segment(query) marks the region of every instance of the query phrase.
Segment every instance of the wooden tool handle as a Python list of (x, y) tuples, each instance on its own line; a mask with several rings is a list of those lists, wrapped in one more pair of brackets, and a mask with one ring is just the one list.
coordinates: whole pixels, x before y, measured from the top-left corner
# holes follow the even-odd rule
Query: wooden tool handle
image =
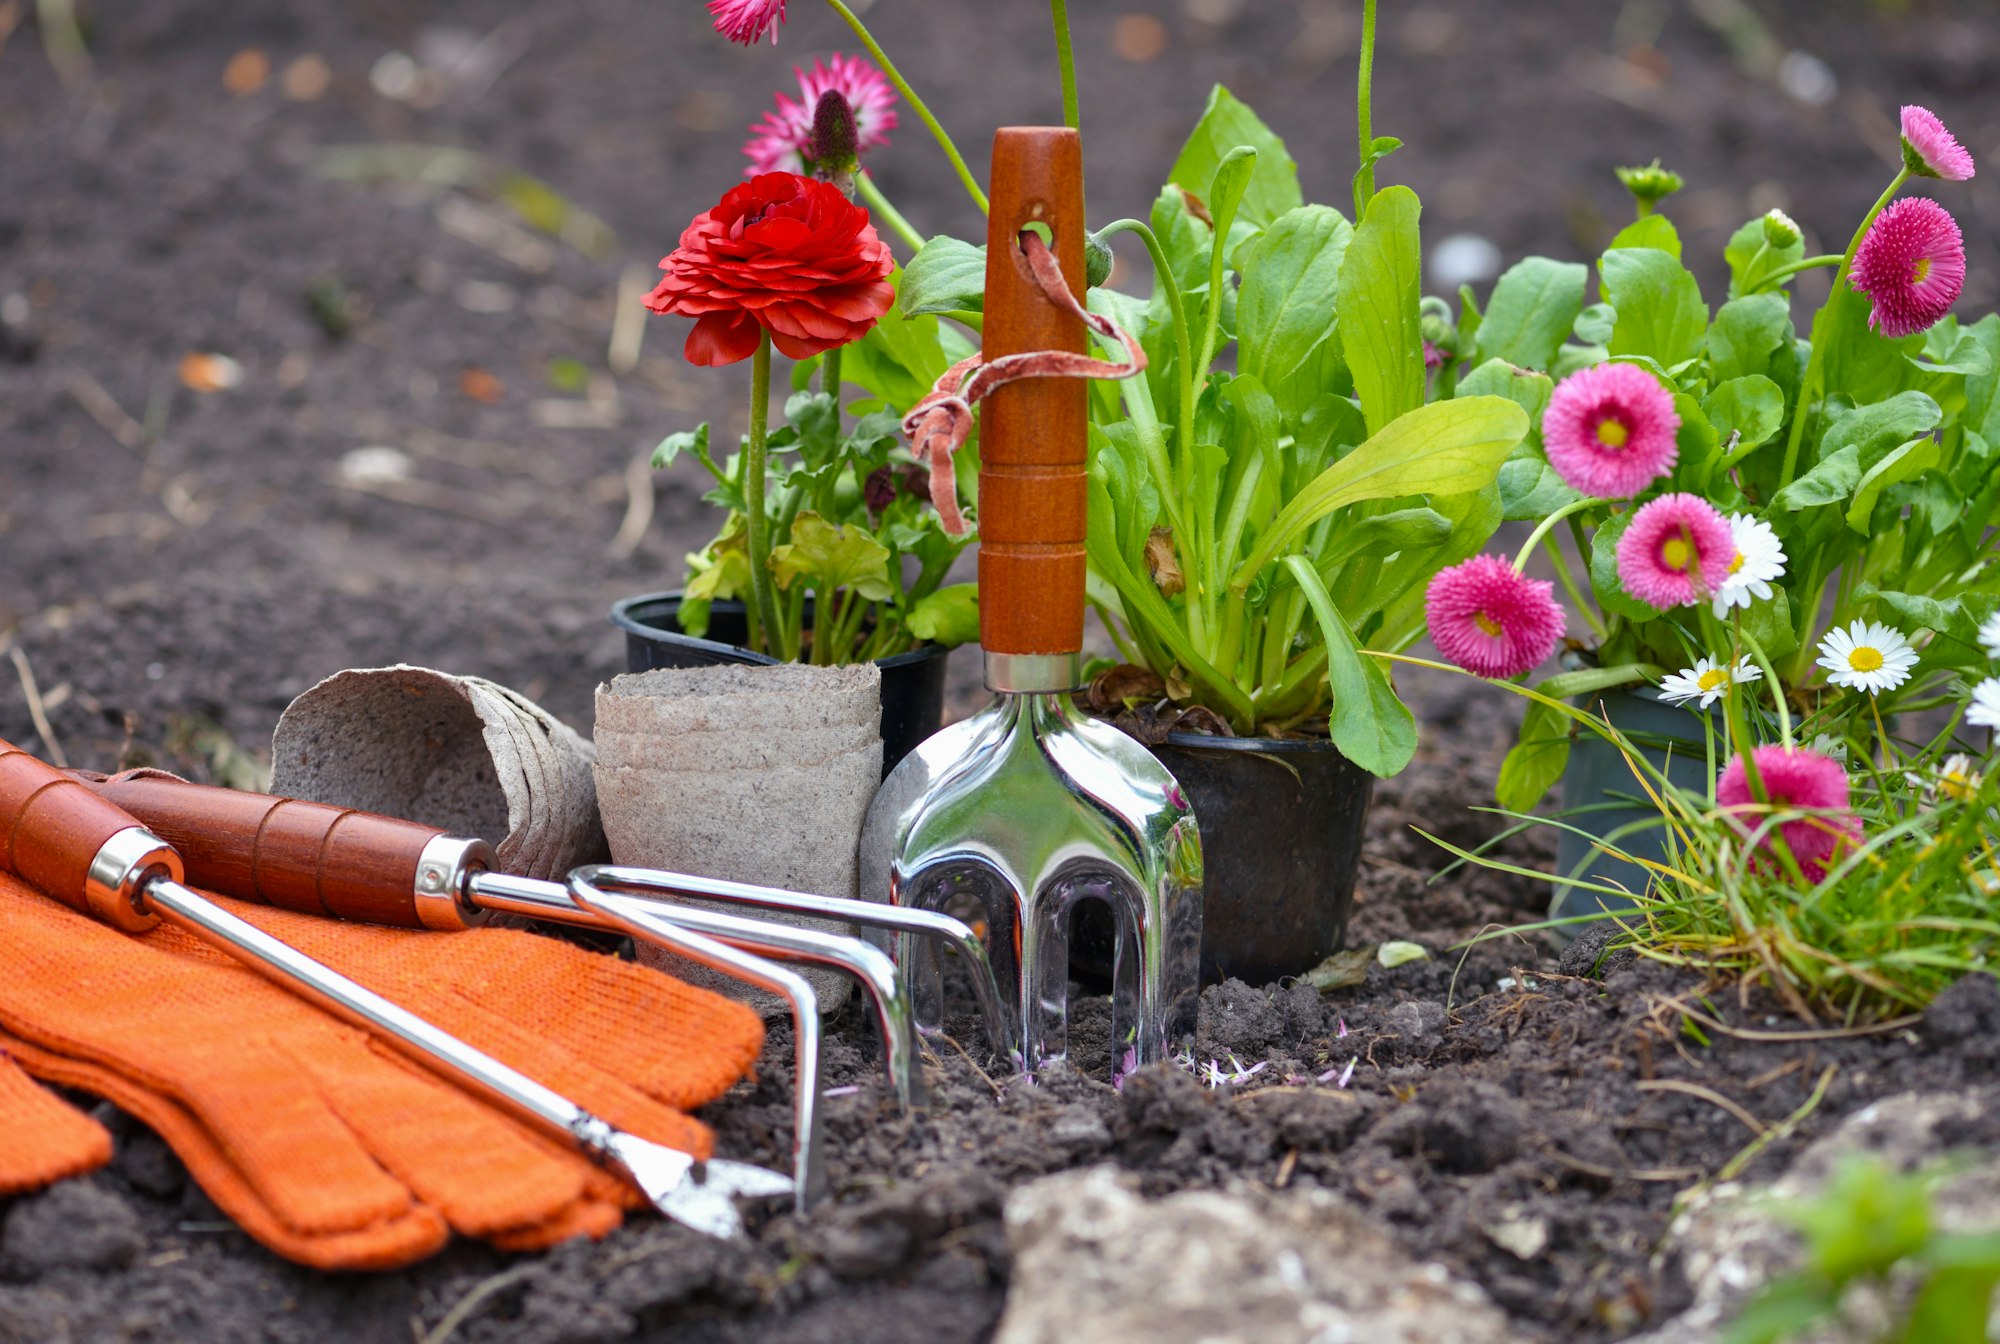
[(190, 883), (229, 896), (311, 914), (410, 928), (424, 928), (416, 897), (419, 858), (428, 843), (445, 832), (434, 827), (333, 806), (191, 783), (157, 772), (137, 771), (110, 777), (72, 771), (93, 801), (114, 805), (137, 819), (181, 853)]
[[(1067, 654), (1081, 650), (1085, 581), (1087, 388), (1079, 378), (1029, 378), (997, 388), (984, 402), (980, 435), (979, 585), (981, 644), (988, 653), (1019, 655)], [(1073, 294), (1085, 294), (1083, 179), (1079, 136), (1069, 128), (1014, 127), (999, 129), (994, 140), (982, 350), (987, 362), (1004, 355), (1043, 350), (1087, 352), (1084, 324), (1047, 301), (1028, 270), (1018, 237), (1032, 221), (1048, 226), (1054, 254)]]
[(45, 894), (89, 916), (101, 914), (87, 899), (89, 868), (110, 837), (140, 825), (133, 817), (52, 766), (6, 742), (0, 740), (0, 866)]

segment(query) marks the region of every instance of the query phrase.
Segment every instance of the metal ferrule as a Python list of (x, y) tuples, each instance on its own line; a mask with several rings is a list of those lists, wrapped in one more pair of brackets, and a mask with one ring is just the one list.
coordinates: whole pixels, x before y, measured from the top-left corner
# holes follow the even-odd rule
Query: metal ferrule
[(489, 915), (472, 902), (469, 887), (472, 874), (489, 869), (493, 863), (492, 849), (484, 840), (441, 835), (428, 842), (420, 855), (412, 888), (416, 911), (425, 928), (441, 931), (459, 931), (482, 924)]
[(1053, 654), (1009, 654), (987, 651), (984, 655), (984, 680), (987, 688), (997, 693), (1012, 694), (1056, 693), (1076, 690), (1083, 685), (1081, 655), (1077, 652)]
[(125, 932), (141, 933), (154, 927), (160, 917), (144, 906), (144, 884), (154, 876), (164, 876), (177, 883), (184, 880), (184, 866), (177, 852), (151, 832), (137, 825), (118, 831), (105, 841), (90, 863), (85, 880), (85, 898), (92, 911), (103, 920)]

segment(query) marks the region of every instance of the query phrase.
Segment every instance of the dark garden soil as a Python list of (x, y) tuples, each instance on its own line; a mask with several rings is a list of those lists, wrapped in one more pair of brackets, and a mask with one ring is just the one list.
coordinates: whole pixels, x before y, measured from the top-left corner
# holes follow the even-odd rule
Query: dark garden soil
[[(695, 0), (237, 5), (218, 1), (84, 6), (96, 74), (66, 91), (19, 2), (0, 4), (0, 634), (0, 737), (94, 768), (144, 762), (241, 782), (288, 700), (336, 669), (404, 661), (499, 679), (586, 727), (593, 686), (623, 667), (603, 612), (616, 595), (670, 586), (711, 525), (691, 469), (653, 481), (630, 465), (663, 434), (705, 414), (737, 426), (743, 379), (682, 365), (676, 324), (656, 323), (635, 366), (607, 367), (615, 302), (740, 170), (736, 147), (783, 70), (837, 44), (820, 7), (798, 0), (778, 53), (733, 50), (707, 34)], [(1990, 1066), (2000, 1008), (1967, 985), (1921, 1023), (1871, 1038), (1774, 1042), (1731, 1034), (1798, 1030), (1766, 1002), (1712, 995), (1688, 974), (1628, 963), (1592, 980), (1584, 959), (1517, 936), (1451, 952), (1472, 934), (1536, 918), (1547, 896), (1538, 883), (1482, 872), (1427, 884), (1442, 855), (1412, 825), (1472, 844), (1513, 712), (1502, 697), (1452, 681), (1416, 684), (1428, 739), (1415, 767), (1377, 792), (1352, 938), (1416, 940), (1433, 955), (1334, 992), (1225, 985), (1207, 993), (1193, 1059), (1261, 1070), (1216, 1090), (1168, 1065), (1112, 1086), (1103, 1001), (1077, 1006), (1077, 1072), (1002, 1086), (980, 1071), (976, 1029), (938, 1053), (932, 1112), (906, 1121), (884, 1108), (856, 1020), (836, 1023), (828, 1123), (837, 1198), (809, 1220), (762, 1215), (754, 1242), (727, 1246), (645, 1219), (603, 1241), (512, 1260), (467, 1243), (402, 1274), (321, 1276), (276, 1261), (218, 1219), (156, 1138), (120, 1118), (116, 1166), (48, 1193), (71, 1267), (34, 1273), (0, 1244), (0, 1340), (369, 1341), (424, 1337), (478, 1289), (450, 1336), (460, 1341), (982, 1339), (999, 1316), (1009, 1270), (999, 1211), (1010, 1187), (1063, 1167), (1112, 1161), (1160, 1192), (1239, 1179), (1332, 1187), (1377, 1213), (1405, 1246), (1481, 1283), (1531, 1340), (1611, 1339), (1673, 1308), (1680, 1290), (1650, 1264), (1676, 1192), (1731, 1165), (1765, 1178), (1841, 1116), (1890, 1091), (1949, 1087)], [(1673, 208), (1712, 300), (1729, 229), (1775, 204), (1836, 250), (1889, 171), (1898, 101), (1932, 101), (1978, 154), (2000, 149), (2000, 106), (1981, 83), (2000, 53), (2000, 26), (1983, 4), (1395, 1), (1386, 5), (1375, 125), (1411, 143), (1383, 171), (1424, 193), (1429, 238), (1476, 231), (1506, 252), (1589, 256), (1627, 210), (1608, 168), (1660, 154), (1692, 182)], [(1310, 197), (1345, 202), (1358, 5), (1346, 0), (1097, 0), (1077, 6), (1094, 217), (1143, 212), (1208, 83), (1232, 84), (1291, 140)], [(879, 0), (892, 47), (981, 165), (987, 126), (1057, 117), (1041, 6)], [(541, 179), (616, 234), (586, 251), (526, 230), (482, 189), (325, 177), (329, 148), (409, 143), (463, 147)], [(786, 1149), (788, 1074), (779, 1030), (759, 1076), (708, 1113), (730, 1155), (775, 1164)], [(932, 149), (907, 125), (875, 169), (920, 229), (970, 228)], [(2000, 201), (1988, 173), (1951, 197), (1971, 251), (1970, 312), (2000, 297)], [(429, 61), (474, 49), (414, 105), (371, 89), (369, 68), (396, 49)], [(1823, 106), (1788, 98), (1771, 72), (1789, 47), (1815, 52), (1838, 83)], [(176, 370), (202, 351), (239, 362), (240, 386), (198, 394)], [(237, 96), (223, 70), (246, 47), (270, 57), (271, 77)], [(972, 661), (961, 653), (955, 707), (972, 703)], [(1505, 850), (1530, 867), (1550, 857), (1538, 839)], [(1741, 16), (1763, 15), (1768, 60)], [(1725, 1026), (1681, 1029), (1687, 1006)]]

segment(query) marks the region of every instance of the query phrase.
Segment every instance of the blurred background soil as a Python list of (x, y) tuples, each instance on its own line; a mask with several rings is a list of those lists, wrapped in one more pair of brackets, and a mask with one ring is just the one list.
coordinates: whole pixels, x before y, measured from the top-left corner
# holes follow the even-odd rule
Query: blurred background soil
[[(827, 9), (797, 0), (776, 50), (736, 48), (711, 34), (697, 0), (201, 3), (85, 4), (79, 11), (89, 62), (58, 76), (28, 0), (0, 0), (0, 620), (13, 665), (0, 666), (0, 734), (34, 748), (29, 674), (55, 737), (78, 764), (142, 753), (228, 773), (234, 743), (254, 758), (287, 700), (338, 668), (408, 661), (500, 679), (583, 725), (593, 685), (623, 666), (604, 612), (615, 596), (678, 584), (682, 555), (713, 529), (692, 462), (655, 479), (635, 462), (666, 433), (711, 416), (725, 432), (743, 424), (741, 370), (698, 372), (679, 359), (683, 322), (647, 317), (637, 358), (610, 359), (619, 286), (641, 292), (682, 226), (742, 173), (741, 141), (795, 63), (854, 45)], [(1898, 102), (1928, 102), (1987, 160), (2000, 148), (2000, 102), (1983, 81), (2000, 51), (2000, 23), (1985, 2), (1884, 5), (1856, 0), (1387, 0), (1376, 80), (1376, 131), (1408, 142), (1381, 172), (1423, 194), (1435, 290), (1530, 251), (1589, 258), (1630, 211), (1610, 168), (1659, 156), (1690, 181), (1670, 207), (1713, 302), (1727, 233), (1754, 212), (1783, 205), (1819, 247), (1837, 249), (1892, 170)], [(1144, 214), (1212, 82), (1228, 83), (1290, 141), (1308, 197), (1348, 207), (1359, 0), (1081, 0), (1074, 8), (1093, 219)], [(1038, 3), (879, 0), (868, 13), (981, 173), (992, 126), (1060, 119), (1045, 9)], [(978, 223), (935, 148), (909, 116), (870, 168), (919, 229), (975, 234)], [(1989, 172), (1950, 196), (1972, 253), (1965, 311), (2000, 295), (2000, 195)], [(1119, 280), (1149, 284), (1134, 246)], [(971, 653), (960, 654), (962, 699), (974, 695)]]

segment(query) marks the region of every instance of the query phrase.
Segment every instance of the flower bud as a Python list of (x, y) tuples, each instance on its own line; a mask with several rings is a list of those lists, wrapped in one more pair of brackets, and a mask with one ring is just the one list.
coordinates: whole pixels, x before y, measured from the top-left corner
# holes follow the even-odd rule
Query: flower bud
[(1109, 279), (1115, 260), (1109, 245), (1097, 231), (1086, 230), (1084, 240), (1087, 288), (1101, 287)]
[(886, 511), (896, 498), (896, 478), (890, 467), (884, 466), (875, 470), (865, 479), (862, 492), (865, 505), (871, 514), (878, 515)]
[(1656, 202), (1681, 190), (1685, 180), (1677, 173), (1664, 169), (1657, 158), (1649, 165), (1641, 167), (1620, 167), (1615, 169), (1616, 174), (1643, 210), (1650, 209)]
[(1802, 241), (1802, 230), (1783, 210), (1773, 208), (1766, 213), (1762, 220), (1765, 241), (1772, 249), (1780, 251), (1800, 245)]
[(858, 159), (859, 137), (854, 111), (847, 99), (838, 89), (829, 89), (821, 94), (814, 111), (810, 158), (822, 180), (831, 180), (831, 174), (843, 172), (851, 173)]

